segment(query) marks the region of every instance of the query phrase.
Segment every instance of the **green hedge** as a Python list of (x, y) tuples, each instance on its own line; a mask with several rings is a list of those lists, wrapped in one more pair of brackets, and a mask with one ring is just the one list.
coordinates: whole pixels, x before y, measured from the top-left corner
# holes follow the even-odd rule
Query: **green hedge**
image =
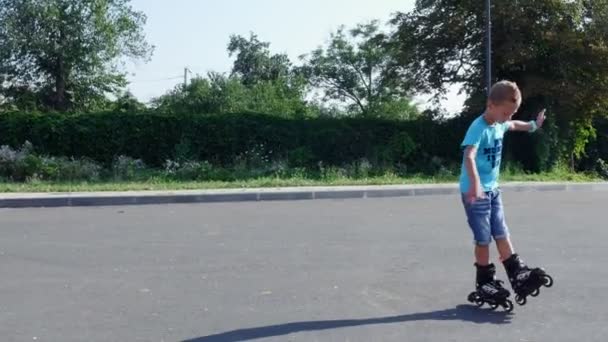
[(352, 118), (329, 119), (288, 119), (259, 114), (236, 114), (216, 116), (186, 115), (103, 113), (75, 115), (19, 113), (2, 113), (0, 117), (0, 145), (19, 146), (29, 140), (40, 154), (81, 158), (85, 157), (109, 165), (116, 156), (123, 155), (144, 160), (148, 165), (161, 166), (168, 160), (185, 159), (207, 161), (216, 165), (227, 166), (239, 161), (258, 158), (268, 161), (280, 160), (289, 162), (292, 166), (303, 167), (322, 165), (331, 166), (340, 166), (366, 159), (375, 165), (395, 166), (404, 165), (411, 171), (432, 168), (435, 164), (450, 165), (460, 162), (459, 144), (467, 124), (456, 119), (445, 123), (437, 123), (430, 120), (404, 121)]

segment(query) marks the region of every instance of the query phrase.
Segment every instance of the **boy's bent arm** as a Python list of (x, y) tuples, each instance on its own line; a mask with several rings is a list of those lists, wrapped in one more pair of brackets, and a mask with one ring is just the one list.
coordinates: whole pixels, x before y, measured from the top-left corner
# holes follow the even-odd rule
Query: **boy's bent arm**
[(476, 197), (481, 196), (481, 188), (480, 179), (475, 161), (477, 153), (477, 147), (473, 146), (467, 146), (464, 153), (464, 161), (467, 172), (469, 179), (470, 188), (468, 190), (468, 194), (473, 195)]

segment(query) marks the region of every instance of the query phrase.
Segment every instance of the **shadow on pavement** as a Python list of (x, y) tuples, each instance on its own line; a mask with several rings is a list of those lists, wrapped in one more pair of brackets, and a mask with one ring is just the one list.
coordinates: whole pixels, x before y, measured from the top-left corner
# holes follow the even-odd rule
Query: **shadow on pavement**
[(240, 329), (183, 341), (184, 342), (234, 342), (281, 336), (299, 332), (306, 332), (371, 325), (403, 323), (421, 321), (448, 321), (453, 320), (469, 322), (480, 324), (508, 324), (511, 320), (512, 314), (501, 311), (492, 311), (489, 309), (480, 309), (471, 305), (460, 305), (455, 308), (451, 309), (430, 312), (409, 314), (374, 318), (360, 319), (336, 320), (294, 322), (282, 324)]

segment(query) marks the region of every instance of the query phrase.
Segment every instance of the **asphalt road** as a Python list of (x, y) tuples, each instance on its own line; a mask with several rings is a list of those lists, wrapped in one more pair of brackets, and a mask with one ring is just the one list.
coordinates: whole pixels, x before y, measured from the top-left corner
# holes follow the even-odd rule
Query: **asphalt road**
[[(556, 284), (510, 314), (471, 307), (465, 300), (474, 283), (471, 237), (457, 196), (436, 196), (386, 199), (232, 203), (125, 207), (0, 210), (0, 341), (8, 341), (310, 341), (605, 341), (608, 334), (608, 228), (605, 222), (608, 200), (608, 192), (506, 193), (506, 212), (516, 248), (529, 264), (543, 266), (555, 278)], [(500, 278), (506, 278), (500, 266)]]

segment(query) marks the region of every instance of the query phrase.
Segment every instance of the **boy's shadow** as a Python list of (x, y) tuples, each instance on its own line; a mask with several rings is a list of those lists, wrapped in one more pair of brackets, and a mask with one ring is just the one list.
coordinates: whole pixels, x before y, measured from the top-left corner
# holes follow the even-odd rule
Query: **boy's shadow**
[(182, 342), (237, 342), (286, 335), (299, 332), (325, 330), (370, 325), (402, 323), (420, 321), (444, 321), (455, 320), (475, 323), (480, 324), (508, 324), (511, 320), (512, 314), (501, 311), (492, 311), (489, 309), (481, 309), (471, 305), (460, 305), (455, 308), (451, 309), (436, 311), (374, 318), (341, 320), (309, 321), (295, 322), (266, 326), (234, 330), (217, 334), (187, 340)]

